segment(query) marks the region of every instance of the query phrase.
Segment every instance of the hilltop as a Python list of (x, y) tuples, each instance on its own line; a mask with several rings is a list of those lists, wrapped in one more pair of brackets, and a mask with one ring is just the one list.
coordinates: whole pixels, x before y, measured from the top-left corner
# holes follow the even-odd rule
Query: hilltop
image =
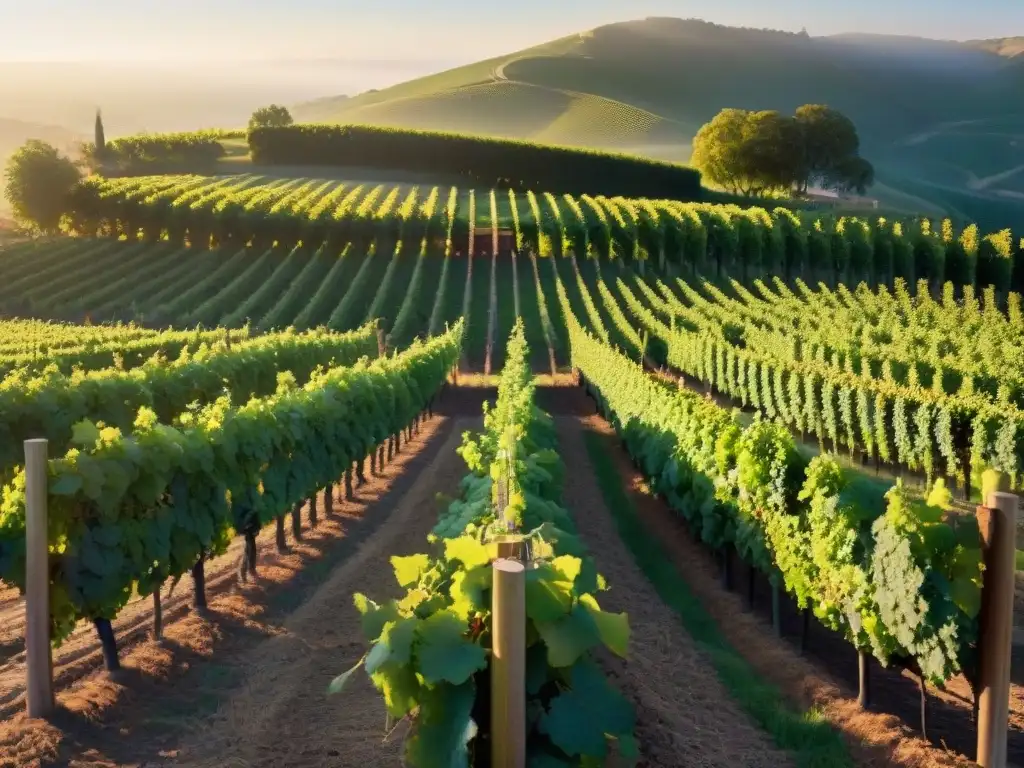
[(1024, 218), (1024, 106), (1017, 106), (1024, 87), (1023, 37), (962, 43), (897, 36), (851, 34), (828, 37), (721, 26), (697, 20), (650, 18), (604, 26), (514, 53), (349, 98), (323, 99), (296, 107), (297, 119), (464, 131), (634, 152), (678, 162), (687, 161), (694, 132), (724, 106), (789, 111), (806, 102), (825, 102), (849, 114), (861, 132), (864, 153), (875, 163), (879, 181), (872, 193), (888, 205), (914, 210), (941, 211), (990, 224), (1010, 224)]

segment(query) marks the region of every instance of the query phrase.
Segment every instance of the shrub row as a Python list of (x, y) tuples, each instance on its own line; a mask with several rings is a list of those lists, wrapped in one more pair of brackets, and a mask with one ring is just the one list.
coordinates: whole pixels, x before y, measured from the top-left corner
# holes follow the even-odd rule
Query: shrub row
[(701, 198), (700, 174), (691, 168), (632, 156), (453, 133), (428, 132), (366, 126), (298, 125), (257, 128), (248, 134), (253, 162), (259, 165), (313, 165), (360, 166), (439, 174), (490, 188), (542, 189), (554, 192), (602, 194), (693, 200)]

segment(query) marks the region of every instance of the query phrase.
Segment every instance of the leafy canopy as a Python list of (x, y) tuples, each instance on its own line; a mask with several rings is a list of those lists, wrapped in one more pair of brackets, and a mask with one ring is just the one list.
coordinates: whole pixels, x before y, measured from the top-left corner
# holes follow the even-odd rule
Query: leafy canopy
[(51, 145), (39, 140), (30, 139), (8, 159), (4, 175), (5, 185), (4, 196), (11, 206), (17, 222), (37, 232), (52, 233), (58, 231), (62, 213), (67, 207), (66, 198), (79, 180), (80, 174), (74, 163)]
[(739, 109), (725, 109), (700, 129), (694, 140), (691, 163), (709, 179), (732, 192), (749, 196), (794, 189), (802, 194), (813, 184), (838, 191), (863, 193), (874, 183), (874, 170), (870, 163), (859, 155), (859, 139), (855, 126), (845, 115), (825, 105), (803, 105), (791, 118), (774, 111), (753, 112)]
[(257, 109), (252, 114), (249, 121), (248, 126), (249, 131), (259, 128), (268, 127), (272, 128), (279, 127), (285, 127), (293, 124), (293, 119), (289, 111), (286, 107), (274, 104)]

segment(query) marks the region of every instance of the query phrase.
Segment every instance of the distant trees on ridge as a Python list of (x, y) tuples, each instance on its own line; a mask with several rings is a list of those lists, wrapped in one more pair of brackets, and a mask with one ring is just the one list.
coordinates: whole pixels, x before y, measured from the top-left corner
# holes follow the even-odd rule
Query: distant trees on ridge
[(752, 111), (726, 108), (700, 129), (694, 140), (691, 163), (708, 180), (736, 194), (754, 196), (781, 191), (793, 191), (804, 195), (811, 185), (842, 192), (857, 192), (862, 195), (874, 181), (874, 167), (859, 155), (859, 138), (853, 122), (840, 112), (825, 105), (803, 105), (791, 117), (772, 111)]

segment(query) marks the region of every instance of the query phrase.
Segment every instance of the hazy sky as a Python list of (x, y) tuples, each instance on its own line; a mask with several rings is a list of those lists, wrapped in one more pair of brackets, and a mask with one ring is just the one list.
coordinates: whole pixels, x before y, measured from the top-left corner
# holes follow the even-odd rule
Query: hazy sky
[(950, 39), (1024, 35), (1024, 0), (711, 0), (404, 0), (67, 0), (0, 0), (0, 60), (71, 60), (214, 59), (325, 56), (364, 60), (469, 61), (496, 55), (609, 22), (653, 15), (698, 17), (725, 24), (797, 30), (804, 25), (812, 35), (851, 31), (909, 34)]

